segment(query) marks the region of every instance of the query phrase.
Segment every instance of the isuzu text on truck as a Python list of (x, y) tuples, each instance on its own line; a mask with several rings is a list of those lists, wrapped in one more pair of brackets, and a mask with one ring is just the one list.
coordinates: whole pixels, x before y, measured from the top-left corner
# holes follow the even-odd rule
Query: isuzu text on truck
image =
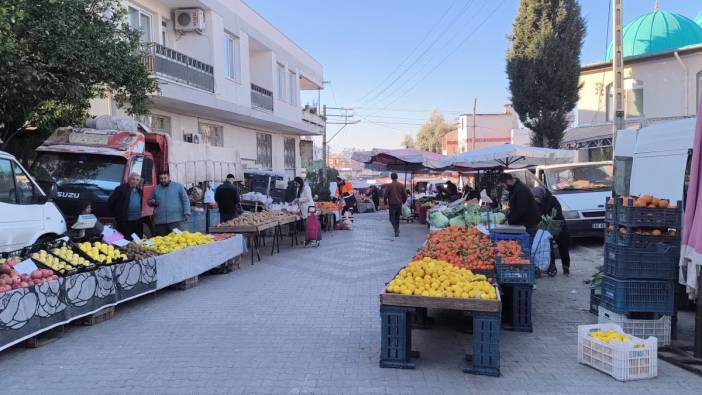
[[(154, 210), (146, 203), (157, 181), (157, 172), (163, 169), (169, 170), (172, 179), (186, 186), (209, 180), (221, 181), (230, 173), (241, 176), (241, 168), (238, 153), (235, 149), (176, 141), (172, 140), (168, 134), (150, 131), (145, 127), (129, 119), (112, 122), (108, 120), (96, 123), (99, 128), (58, 128), (37, 150), (38, 155), (30, 170), (43, 189), (54, 191), (56, 203), (69, 222), (75, 218), (84, 202), (91, 202), (93, 213), (104, 222), (113, 222), (114, 218), (107, 206), (107, 200), (116, 187), (127, 180), (131, 173), (141, 174), (143, 181), (142, 216), (150, 216)], [(104, 125), (121, 127), (107, 130)]]

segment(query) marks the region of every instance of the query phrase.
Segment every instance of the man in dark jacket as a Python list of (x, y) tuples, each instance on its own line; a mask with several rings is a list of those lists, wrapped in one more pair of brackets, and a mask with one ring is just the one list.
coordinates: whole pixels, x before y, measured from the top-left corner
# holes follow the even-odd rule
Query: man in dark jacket
[(399, 228), (402, 205), (406, 202), (407, 196), (405, 186), (398, 181), (398, 175), (394, 171), (391, 175), (392, 183), (385, 185), (385, 194), (384, 199), (389, 208), (389, 218), (394, 230), (395, 237), (399, 237)]
[[(533, 194), (539, 208), (541, 215), (553, 216), (553, 220), (561, 221), (562, 225), (561, 230), (555, 238), (561, 260), (564, 275), (568, 276), (570, 273), (570, 261), (569, 250), (570, 236), (563, 215), (560, 203), (555, 196), (549, 192), (546, 188), (540, 186), (533, 189)], [(555, 272), (555, 254), (551, 253), (551, 266)]]
[(127, 183), (122, 184), (115, 189), (108, 199), (108, 206), (112, 214), (115, 218), (117, 230), (127, 239), (131, 239), (131, 235), (136, 234), (140, 239), (143, 235), (142, 228), (142, 201), (143, 193), (141, 189), (141, 175), (132, 172)]
[(233, 174), (228, 174), (225, 182), (216, 189), (215, 194), (215, 200), (218, 204), (220, 215), (220, 222), (226, 222), (238, 216), (238, 213), (240, 201), (239, 192), (237, 188), (234, 184), (235, 178)]
[(502, 173), (497, 180), (498, 185), (502, 185), (509, 193), (509, 210), (506, 216), (509, 225), (521, 225), (525, 227), (532, 239), (535, 236), (540, 219), (540, 215), (539, 210), (533, 195), (530, 189), (518, 179), (507, 173)]

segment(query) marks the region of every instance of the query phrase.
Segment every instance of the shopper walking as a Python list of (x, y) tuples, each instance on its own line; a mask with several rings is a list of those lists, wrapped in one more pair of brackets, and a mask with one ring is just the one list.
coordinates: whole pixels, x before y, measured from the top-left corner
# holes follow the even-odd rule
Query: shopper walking
[(395, 237), (399, 237), (399, 229), (401, 212), (403, 203), (405, 203), (407, 196), (405, 186), (399, 182), (397, 173), (392, 172), (391, 175), (391, 183), (386, 185), (384, 199), (389, 208), (389, 218), (394, 230)]
[(153, 220), (155, 234), (163, 236), (168, 234), (176, 228), (184, 230), (191, 213), (189, 199), (186, 191), (183, 185), (171, 180), (168, 171), (160, 171), (158, 177), (159, 183), (154, 189), (148, 202), (150, 206), (154, 207)]
[[(562, 225), (560, 231), (555, 238), (562, 265), (563, 274), (568, 277), (570, 273), (570, 257), (569, 253), (570, 235), (562, 212), (562, 208), (558, 199), (544, 187), (538, 186), (533, 189), (533, 194), (539, 208), (541, 215), (553, 216), (553, 220), (561, 221)], [(551, 262), (550, 266), (556, 274), (555, 255), (552, 250), (551, 257)]]
[(531, 190), (522, 182), (508, 173), (501, 173), (496, 182), (509, 192), (509, 209), (506, 215), (508, 224), (513, 225), (524, 225), (532, 240), (535, 236), (540, 219), (540, 215), (539, 210)]
[(136, 234), (139, 238), (143, 237), (142, 224), (142, 203), (143, 193), (141, 187), (142, 180), (140, 175), (136, 173), (131, 173), (127, 182), (120, 185), (113, 191), (108, 200), (108, 207), (115, 219), (117, 230), (126, 238), (131, 240), (132, 234)]
[(214, 198), (219, 208), (220, 218), (220, 222), (225, 222), (237, 217), (239, 213), (240, 198), (238, 188), (234, 185), (235, 179), (234, 174), (228, 174), (224, 183), (219, 186), (215, 191)]

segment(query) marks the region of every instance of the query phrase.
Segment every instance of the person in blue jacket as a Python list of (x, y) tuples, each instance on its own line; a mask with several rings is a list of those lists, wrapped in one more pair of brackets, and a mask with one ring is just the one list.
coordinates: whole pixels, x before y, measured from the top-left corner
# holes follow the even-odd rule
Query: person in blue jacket
[(176, 227), (180, 230), (185, 230), (186, 223), (191, 215), (189, 199), (186, 191), (182, 184), (170, 180), (170, 174), (166, 171), (160, 171), (158, 177), (159, 184), (155, 186), (151, 196), (148, 202), (150, 206), (154, 207), (153, 217), (154, 231), (156, 235), (164, 236), (172, 232)]

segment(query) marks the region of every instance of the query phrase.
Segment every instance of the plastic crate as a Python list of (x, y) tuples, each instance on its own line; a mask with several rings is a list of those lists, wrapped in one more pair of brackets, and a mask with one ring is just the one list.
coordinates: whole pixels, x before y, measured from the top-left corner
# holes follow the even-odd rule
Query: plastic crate
[(678, 268), (679, 250), (671, 246), (663, 245), (659, 245), (647, 248), (640, 248), (615, 245), (605, 245), (604, 266), (604, 270), (605, 274), (621, 279), (637, 279), (668, 280), (673, 281), (677, 280), (678, 274)]
[(598, 289), (594, 288), (590, 288), (590, 303), (589, 312), (595, 315), (598, 315), (601, 296), (598, 292)]
[(639, 248), (649, 248), (661, 244), (668, 245), (679, 250), (680, 244), (680, 236), (663, 235), (659, 236), (646, 235), (631, 233), (622, 233), (615, 230), (610, 231), (608, 230), (606, 235), (608, 243), (621, 246)]
[(616, 208), (615, 221), (618, 225), (625, 226), (629, 228), (640, 227), (652, 227), (680, 229), (681, 225), (682, 213), (680, 209), (682, 206), (682, 202), (678, 202), (676, 207), (672, 208), (641, 208), (633, 207), (633, 199), (629, 198), (626, 206), (623, 206), (621, 199), (616, 199)]
[(662, 315), (658, 318), (654, 319), (632, 319), (623, 314), (618, 314), (600, 307), (598, 315), (598, 323), (612, 323), (621, 326), (624, 332), (630, 335), (642, 338), (647, 338), (652, 336), (656, 338), (659, 346), (669, 346), (671, 339), (671, 315)]
[(613, 204), (609, 204), (609, 198), (607, 198), (605, 202), (605, 222), (612, 223), (616, 222), (616, 218), (617, 210), (615, 205)]
[(411, 360), (411, 315), (415, 309), (412, 308), (380, 305), (381, 327), (381, 345), (380, 368), (389, 368), (414, 369), (415, 365)]
[(636, 280), (621, 280), (605, 275), (602, 280), (602, 290), (600, 306), (604, 306), (607, 310), (621, 314), (633, 312), (645, 312), (667, 314), (672, 314), (675, 287), (675, 283), (670, 281)]
[(533, 287), (530, 285), (521, 284), (502, 287), (504, 294), (502, 316), (504, 321), (503, 328), (510, 331), (529, 332), (533, 332), (532, 317), (532, 297)]
[(626, 342), (613, 341), (606, 343), (590, 336), (591, 332), (613, 329), (619, 332), (624, 333), (621, 327), (615, 324), (599, 324), (595, 325), (578, 325), (578, 362), (590, 366), (607, 374), (620, 381), (628, 381), (657, 377), (657, 339), (650, 337), (646, 340), (635, 337)]
[(499, 284), (526, 284), (533, 285), (535, 281), (535, 266), (533, 263), (525, 264), (503, 264), (500, 258), (496, 257), (495, 274), (496, 279)]
[(501, 240), (514, 240), (519, 241), (522, 247), (523, 252), (527, 255), (529, 255), (531, 248), (530, 241), (530, 237), (528, 233), (516, 234), (490, 232), (490, 236), (495, 243)]
[(466, 355), (466, 365), (463, 370), (466, 373), (495, 376), (500, 376), (500, 320), (498, 316), (477, 315), (473, 317), (473, 355)]

